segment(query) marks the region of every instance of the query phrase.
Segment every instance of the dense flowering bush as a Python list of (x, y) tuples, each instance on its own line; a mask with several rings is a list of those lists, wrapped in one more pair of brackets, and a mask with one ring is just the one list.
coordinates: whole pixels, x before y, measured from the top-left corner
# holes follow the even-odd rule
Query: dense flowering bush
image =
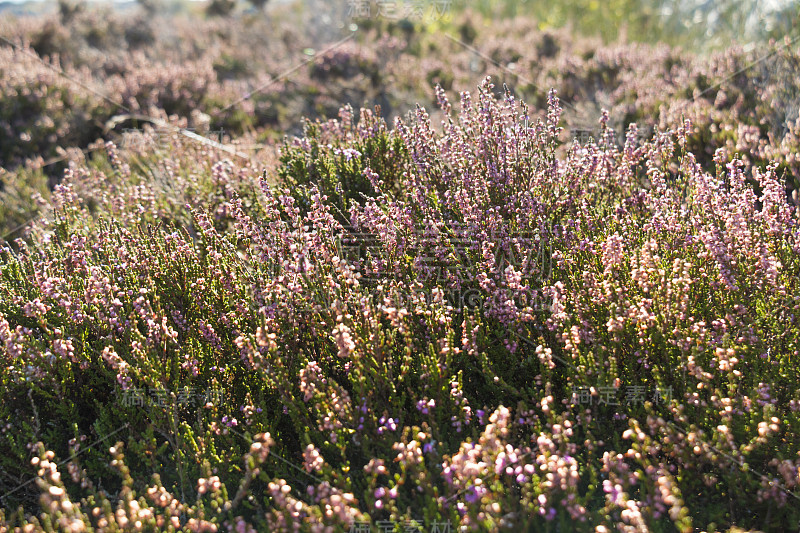
[(312, 200), (309, 186), (313, 185), (314, 191), (327, 196), (329, 203), (336, 206), (342, 216), (341, 222), (347, 223), (348, 202), (360, 202), (366, 195), (374, 196), (375, 188), (370, 176), (377, 174), (381, 176), (383, 188), (398, 192), (402, 189), (405, 181), (402, 174), (409, 162), (408, 150), (400, 137), (389, 131), (385, 122), (378, 113), (363, 108), (357, 121), (351, 105), (340, 109), (339, 120), (330, 120), (325, 123), (306, 121), (303, 138), (285, 139), (278, 169), (278, 178), (298, 201), (301, 207), (309, 207)]
[[(595, 38), (577, 38), (565, 30), (540, 31), (536, 20), (521, 16), (511, 20), (487, 20), (470, 13), (454, 13), (449, 25), (374, 20), (357, 22), (363, 26), (347, 42), (331, 20), (326, 25), (308, 23), (317, 13), (294, 13), (288, 8), (259, 16), (243, 16), (226, 20), (158, 16), (146, 23), (139, 17), (90, 10), (63, 24), (48, 17), (0, 20), (0, 69), (4, 74), (0, 83), (0, 166), (13, 169), (30, 157), (54, 158), (57, 148), (86, 147), (104, 133), (102, 126), (114, 115), (129, 112), (151, 113), (154, 109), (188, 118), (193, 111), (210, 116), (212, 129), (239, 134), (250, 130), (297, 133), (302, 117), (326, 119), (334, 116), (342, 104), (371, 108), (378, 104), (386, 121), (405, 112), (411, 102), (427, 102), (430, 85), (441, 84), (453, 96), (487, 74), (510, 86), (536, 109), (545, 109), (547, 96), (542, 87), (557, 87), (564, 104), (565, 136), (575, 136), (588, 127), (597, 136), (595, 118), (603, 107), (609, 110), (609, 120), (619, 134), (633, 121), (644, 131), (665, 130), (686, 117), (695, 125), (688, 146), (706, 171), (714, 172), (713, 155), (719, 147), (764, 171), (769, 162), (777, 162), (791, 189), (800, 186), (798, 161), (798, 51), (796, 41), (765, 44), (746, 50), (738, 46), (706, 56), (661, 45), (626, 43), (604, 44)], [(153, 34), (147, 45), (130, 36), (139, 32)], [(60, 178), (61, 167), (50, 172)]]
[[(0, 50), (0, 70), (2, 77), (0, 92), (0, 165), (9, 168), (22, 162), (26, 157), (48, 159), (57, 155), (57, 147), (85, 146), (102, 132), (93, 121), (98, 117), (110, 112), (113, 106), (98, 96), (81, 88), (58, 74), (59, 65), (41, 61), (30, 48), (13, 49), (3, 46)], [(66, 76), (76, 79), (87, 75), (75, 69), (66, 69)]]
[(498, 99), (488, 78), (453, 111), (444, 90), (436, 90), (443, 123), (437, 128), (423, 107), (388, 128), (374, 113), (343, 108), (339, 120), (308, 124), (307, 136), (284, 144), (275, 180), (218, 152), (177, 142), (168, 156), (139, 154), (107, 144), (107, 157), (71, 167), (51, 197), (52, 220), (36, 222), (27, 239), (0, 251), (0, 413), (0, 485), (4, 507), (0, 527), (30, 530), (348, 531), (385, 526), (485, 530), (673, 531), (796, 528), (800, 519), (800, 395), (795, 367), (800, 343), (800, 230), (797, 209), (788, 200), (774, 161), (761, 170), (717, 150), (709, 173), (689, 149), (696, 131), (689, 119), (644, 141), (632, 125), (621, 148), (604, 112), (596, 141), (563, 144), (561, 103), (552, 91), (539, 119), (508, 92)]

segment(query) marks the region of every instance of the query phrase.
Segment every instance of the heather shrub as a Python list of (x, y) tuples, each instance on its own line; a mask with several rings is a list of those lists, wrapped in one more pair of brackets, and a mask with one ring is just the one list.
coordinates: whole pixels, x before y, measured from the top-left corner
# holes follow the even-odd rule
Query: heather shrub
[(311, 68), (311, 76), (324, 81), (337, 77), (350, 78), (361, 74), (366, 75), (375, 81), (379, 75), (379, 67), (373, 53), (358, 47), (344, 45), (337, 49), (327, 53), (321, 57), (319, 62), (314, 63)]
[[(0, 166), (9, 168), (21, 164), (24, 159), (38, 157), (48, 159), (58, 155), (57, 146), (86, 146), (101, 133), (95, 121), (113, 106), (96, 95), (85, 91), (56, 74), (57, 64), (42, 64), (28, 48), (14, 49), (4, 46), (0, 51), (0, 69), (3, 75), (0, 85)], [(68, 75), (75, 78), (82, 76), (80, 71), (68, 71)]]
[(43, 207), (47, 205), (46, 200), (49, 196), (48, 177), (40, 170), (22, 170), (12, 173), (0, 167), (0, 241), (12, 241), (18, 237), (22, 236), (29, 223)]
[(346, 218), (342, 221), (352, 202), (363, 202), (367, 197), (375, 195), (375, 191), (366, 172), (370, 171), (382, 176), (386, 192), (397, 192), (404, 187), (404, 175), (409, 157), (407, 149), (401, 138), (389, 130), (378, 109), (374, 111), (362, 109), (357, 124), (352, 107), (347, 106), (340, 110), (339, 120), (330, 120), (325, 123), (306, 121), (303, 138), (286, 139), (282, 148), (278, 173), (280, 185), (286, 187), (298, 201), (298, 205), (304, 214), (310, 208), (312, 194), (319, 193), (327, 197), (328, 203), (339, 210), (340, 221), (346, 223)]
[[(469, 530), (610, 530), (776, 529), (798, 527), (800, 403), (793, 363), (798, 354), (798, 214), (786, 198), (775, 163), (751, 170), (758, 189), (748, 183), (744, 163), (717, 150), (712, 173), (703, 169), (687, 146), (695, 130), (689, 120), (643, 141), (632, 125), (621, 148), (604, 112), (596, 142), (563, 144), (561, 104), (553, 91), (539, 120), (509, 93), (499, 98), (487, 79), (475, 94), (462, 93), (458, 110), (437, 90), (443, 123), (437, 128), (422, 106), (390, 129), (374, 114), (343, 109), (338, 121), (307, 123), (307, 136), (284, 144), (275, 186), (248, 165), (222, 160), (208, 148), (179, 148), (186, 177), (165, 182), (133, 153), (113, 147), (90, 167), (75, 166), (52, 194), (53, 221), (37, 224), (28, 243), (0, 255), (0, 347), (5, 427), (0, 429), (3, 493), (34, 476), (37, 480), (4, 499), (3, 526), (114, 528), (348, 531), (359, 522), (446, 523)], [(207, 191), (191, 206), (182, 195), (188, 190)], [(70, 478), (57, 472), (65, 459)]]
[[(312, 55), (334, 30), (299, 23), (322, 15), (301, 13), (288, 30), (271, 17), (157, 18), (146, 28), (116, 15), (75, 12), (65, 24), (0, 21), (1, 34), (24, 46), (0, 49), (0, 313), (0, 495), (0, 528), (61, 529), (349, 531), (361, 524), (446, 524), (471, 530), (687, 531), (728, 529), (781, 530), (799, 527), (800, 403), (795, 365), (798, 354), (798, 182), (797, 47), (789, 41), (704, 55), (663, 46), (609, 43), (539, 26), (531, 17), (489, 21), (473, 12), (428, 24), (361, 20), (356, 38), (294, 71), (299, 48)], [(248, 133), (225, 150), (144, 126), (141, 131), (102, 128), (114, 115), (130, 111), (152, 114), (177, 126)], [(454, 110), (448, 98), (487, 72), (495, 74), (497, 87), (486, 81)], [(277, 131), (299, 135), (284, 139), (277, 157), (242, 146), (275, 138)], [(440, 34), (455, 28), (474, 51)], [(403, 118), (390, 119), (414, 100), (424, 103)], [(90, 144), (102, 133), (116, 142)]]
[[(0, 33), (11, 41), (31, 45), (40, 57), (56, 53), (67, 75), (91, 87), (91, 91), (6, 47), (9, 72), (24, 64), (24, 86), (35, 86), (43, 78), (48, 88), (32, 102), (16, 103), (17, 86), (5, 79), (7, 131), (3, 166), (15, 168), (27, 154), (37, 153), (48, 159), (58, 146), (85, 148), (101, 134), (99, 126), (126, 109), (149, 113), (153, 108), (186, 117), (198, 109), (211, 117), (214, 125), (236, 135), (256, 131), (267, 135), (302, 134), (301, 117), (324, 120), (335, 116), (342, 103), (369, 108), (380, 104), (382, 117), (389, 122), (413, 101), (435, 105), (425, 87), (440, 83), (452, 96), (487, 74), (510, 86), (536, 110), (546, 107), (546, 87), (556, 87), (565, 105), (565, 138), (593, 124), (601, 108), (609, 109), (610, 122), (619, 134), (633, 121), (642, 131), (665, 130), (686, 116), (695, 124), (689, 147), (705, 170), (714, 172), (713, 154), (721, 147), (763, 170), (770, 161), (779, 160), (790, 190), (798, 185), (794, 124), (797, 120), (796, 45), (759, 43), (748, 51), (735, 47), (709, 55), (658, 45), (620, 42), (605, 44), (595, 37), (577, 37), (567, 29), (539, 28), (540, 21), (528, 16), (487, 18), (473, 11), (455, 10), (446, 18), (412, 23), (374, 18), (360, 21), (355, 37), (297, 69), (299, 51), (317, 52), (343, 37), (332, 23), (308, 24), (328, 12), (275, 6), (268, 17), (261, 14), (209, 19), (187, 14), (168, 18), (159, 14), (143, 26), (140, 18), (91, 10), (75, 14), (67, 25), (50, 18), (1, 21)], [(467, 46), (448, 39), (442, 32), (459, 33)], [(142, 45), (142, 39), (152, 34), (152, 43)], [(31, 135), (32, 145), (18, 140)]]

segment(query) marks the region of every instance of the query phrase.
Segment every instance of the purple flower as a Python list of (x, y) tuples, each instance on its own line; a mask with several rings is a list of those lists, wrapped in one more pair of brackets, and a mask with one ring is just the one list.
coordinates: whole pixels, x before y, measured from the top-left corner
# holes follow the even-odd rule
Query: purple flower
[(378, 429), (378, 434), (383, 434), (387, 429), (390, 431), (396, 431), (397, 427), (396, 421), (392, 418), (387, 418), (383, 415), (379, 420), (380, 427)]
[(417, 409), (423, 414), (428, 414), (427, 403), (423, 400), (419, 400), (416, 405)]
[(427, 454), (432, 452), (435, 450), (435, 446), (436, 442), (435, 440), (431, 440), (423, 446), (423, 452)]
[(350, 148), (342, 149), (334, 149), (334, 153), (337, 155), (344, 155), (345, 159), (348, 161), (352, 160), (355, 157), (361, 157), (362, 154), (357, 150)]
[(469, 503), (473, 504), (479, 502), (482, 497), (486, 492), (485, 488), (479, 485), (472, 485), (468, 490), (465, 495), (465, 500)]
[(435, 409), (436, 403), (434, 399), (431, 399), (426, 402), (424, 400), (420, 400), (417, 405), (417, 408), (424, 414), (429, 414), (434, 407)]

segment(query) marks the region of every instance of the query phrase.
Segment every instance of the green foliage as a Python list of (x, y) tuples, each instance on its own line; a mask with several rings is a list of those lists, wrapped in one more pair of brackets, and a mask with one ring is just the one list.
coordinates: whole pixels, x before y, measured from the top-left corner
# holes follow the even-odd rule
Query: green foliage
[(404, 182), (403, 174), (409, 162), (408, 152), (403, 142), (396, 133), (389, 131), (377, 108), (374, 112), (362, 110), (358, 123), (353, 122), (353, 108), (345, 107), (342, 112), (341, 121), (333, 120), (325, 123), (306, 121), (303, 138), (294, 140), (285, 139), (280, 158), (281, 165), (278, 171), (279, 183), (293, 193), (304, 213), (310, 206), (310, 191), (312, 186), (329, 199), (330, 205), (335, 206), (342, 223), (347, 223), (346, 218), (351, 202), (362, 202), (366, 196), (374, 196), (376, 192), (364, 172), (370, 168), (383, 183), (382, 192), (390, 195), (400, 190)]
[(11, 242), (15, 239), (24, 235), (24, 230), (38, 216), (47, 215), (41, 211), (49, 197), (48, 177), (40, 170), (21, 169), (13, 174), (0, 168), (0, 240)]
[[(677, 0), (610, 0), (602, 2), (597, 0), (563, 0), (550, 4), (534, 0), (481, 0), (473, 2), (453, 2), (452, 12), (468, 9), (477, 12), (485, 19), (492, 20), (530, 16), (538, 21), (540, 29), (570, 27), (575, 34), (601, 37), (606, 42), (613, 42), (623, 38), (635, 41), (653, 43), (660, 42), (692, 49), (712, 50), (728, 47), (732, 41), (744, 44), (755, 40), (764, 42), (771, 38), (780, 38), (793, 32), (798, 16), (798, 6), (792, 2), (785, 2), (782, 6), (772, 7), (754, 0), (728, 0), (688, 3)], [(464, 40), (469, 36), (462, 34)]]

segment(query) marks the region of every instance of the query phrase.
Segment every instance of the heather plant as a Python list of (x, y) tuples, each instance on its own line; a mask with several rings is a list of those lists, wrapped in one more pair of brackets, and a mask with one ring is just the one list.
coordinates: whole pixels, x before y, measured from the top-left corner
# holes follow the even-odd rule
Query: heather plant
[(23, 234), (30, 220), (35, 217), (41, 208), (47, 205), (46, 199), (49, 195), (48, 178), (39, 170), (20, 170), (12, 174), (4, 169), (0, 169), (0, 204), (4, 207), (0, 208), (0, 238), (4, 241), (12, 241)]
[[(56, 71), (59, 66), (41, 62), (30, 49), (3, 47), (0, 51), (0, 62), (3, 73), (0, 94), (0, 166), (11, 167), (22, 163), (26, 157), (48, 159), (58, 155), (57, 146), (87, 146), (101, 131), (94, 121), (114, 107), (96, 95), (76, 87), (74, 83), (60, 77)], [(78, 71), (68, 71), (69, 76), (76, 78), (83, 74)]]
[[(63, 27), (40, 21), (2, 22), (2, 34), (22, 46), (2, 49), (0, 219), (0, 243), (0, 341), (3, 425), (0, 429), (1, 526), (33, 529), (350, 530), (360, 524), (450, 524), (478, 530), (558, 529), (683, 531), (740, 527), (773, 531), (797, 527), (798, 471), (797, 308), (797, 48), (790, 39), (747, 51), (737, 47), (706, 57), (675, 49), (574, 38), (566, 30), (533, 31), (531, 18), (485, 23), (471, 14), (453, 17), (466, 46), (436, 33), (443, 26), (371, 21), (352, 42), (330, 50), (285, 80), (293, 49), (319, 45), (308, 36), (257, 18), (156, 20), (153, 45), (136, 44), (135, 21), (77, 12)], [(293, 132), (300, 116), (312, 117), (299, 137), (285, 140), (277, 160), (220, 150), (172, 132), (108, 130), (109, 118), (130, 110), (168, 119), (177, 127), (211, 126), (262, 141), (272, 128)], [(448, 97), (487, 71), (514, 88), (514, 94), (486, 82), (454, 111)], [(414, 99), (440, 107), (430, 114), (422, 106), (392, 124), (390, 117)], [(337, 120), (325, 120), (346, 102), (380, 104), (380, 110), (341, 108)], [(46, 164), (55, 157), (72, 161), (58, 186), (52, 176), (64, 168)], [(85, 158), (61, 151), (59, 146), (88, 148)], [(432, 96), (419, 91), (433, 82), (443, 85)], [(594, 137), (571, 140), (580, 126)], [(561, 100), (538, 88), (558, 86)], [(102, 133), (118, 142), (91, 144)]]
[(408, 151), (401, 138), (389, 130), (378, 109), (374, 111), (362, 109), (357, 124), (352, 107), (348, 106), (340, 109), (339, 120), (330, 120), (325, 123), (306, 121), (303, 138), (285, 139), (280, 158), (281, 163), (277, 176), (280, 184), (290, 190), (304, 212), (311, 206), (311, 194), (317, 192), (327, 197), (329, 203), (337, 208), (345, 223), (350, 203), (362, 201), (376, 193), (367, 173), (375, 173), (382, 176), (384, 189), (388, 191), (400, 191), (404, 187), (403, 174), (408, 162)]
[[(103, 133), (101, 126), (120, 113), (161, 111), (186, 117), (198, 110), (210, 116), (214, 126), (236, 134), (258, 132), (264, 135), (302, 134), (300, 117), (331, 119), (343, 103), (365, 107), (380, 105), (382, 118), (390, 122), (413, 101), (436, 105), (424, 87), (440, 83), (452, 96), (489, 73), (539, 110), (546, 106), (547, 94), (541, 87), (557, 87), (564, 104), (565, 138), (588, 126), (596, 138), (594, 119), (603, 107), (609, 110), (611, 124), (620, 135), (631, 121), (643, 131), (667, 129), (687, 116), (695, 125), (689, 147), (706, 171), (714, 172), (713, 155), (718, 147), (741, 155), (744, 163), (764, 170), (769, 162), (779, 160), (791, 190), (797, 186), (795, 123), (797, 119), (796, 48), (794, 41), (755, 45), (752, 49), (732, 48), (708, 56), (669, 47), (621, 42), (604, 45), (598, 38), (576, 37), (565, 29), (539, 29), (536, 20), (526, 16), (488, 21), (474, 13), (455, 10), (447, 20), (414, 23), (379, 19), (360, 20), (354, 38), (322, 53), (325, 44), (343, 38), (339, 33), (321, 40), (314, 33), (296, 31), (312, 13), (274, 6), (269, 15), (243, 15), (225, 20), (184, 15), (168, 18), (158, 15), (144, 27), (138, 18), (91, 10), (76, 14), (68, 24), (57, 24), (54, 18), (3, 20), (0, 35), (22, 49), (5, 48), (2, 94), (6, 128), (1, 165), (13, 169), (34, 153), (47, 160), (57, 155), (57, 147), (85, 149)], [(307, 65), (299, 64), (300, 52), (321, 52)], [(19, 96), (43, 83), (30, 102)], [(440, 29), (461, 36), (460, 43), (446, 37)], [(47, 168), (51, 176), (60, 176), (63, 168)], [(49, 65), (40, 64), (35, 54), (47, 60)], [(150, 34), (153, 42), (141, 42)]]
[[(72, 167), (49, 199), (54, 218), (36, 223), (27, 241), (0, 254), (0, 345), (4, 424), (0, 431), (5, 527), (96, 529), (272, 530), (347, 531), (360, 524), (449, 524), (469, 530), (575, 530), (684, 531), (741, 527), (765, 530), (798, 527), (800, 403), (793, 364), (798, 354), (798, 213), (786, 197), (776, 161), (747, 175), (745, 162), (717, 150), (710, 173), (687, 148), (695, 132), (690, 120), (643, 140), (633, 125), (619, 147), (607, 113), (601, 113), (597, 141), (563, 144), (561, 101), (552, 90), (539, 116), (485, 80), (475, 94), (461, 93), (459, 109), (437, 88), (441, 126), (421, 107), (390, 129), (374, 113), (343, 108), (339, 120), (307, 124), (306, 137), (284, 143), (275, 182), (239, 159), (227, 161), (209, 147), (176, 144), (176, 159), (108, 146), (106, 155)], [(70, 478), (58, 473), (65, 459)]]

